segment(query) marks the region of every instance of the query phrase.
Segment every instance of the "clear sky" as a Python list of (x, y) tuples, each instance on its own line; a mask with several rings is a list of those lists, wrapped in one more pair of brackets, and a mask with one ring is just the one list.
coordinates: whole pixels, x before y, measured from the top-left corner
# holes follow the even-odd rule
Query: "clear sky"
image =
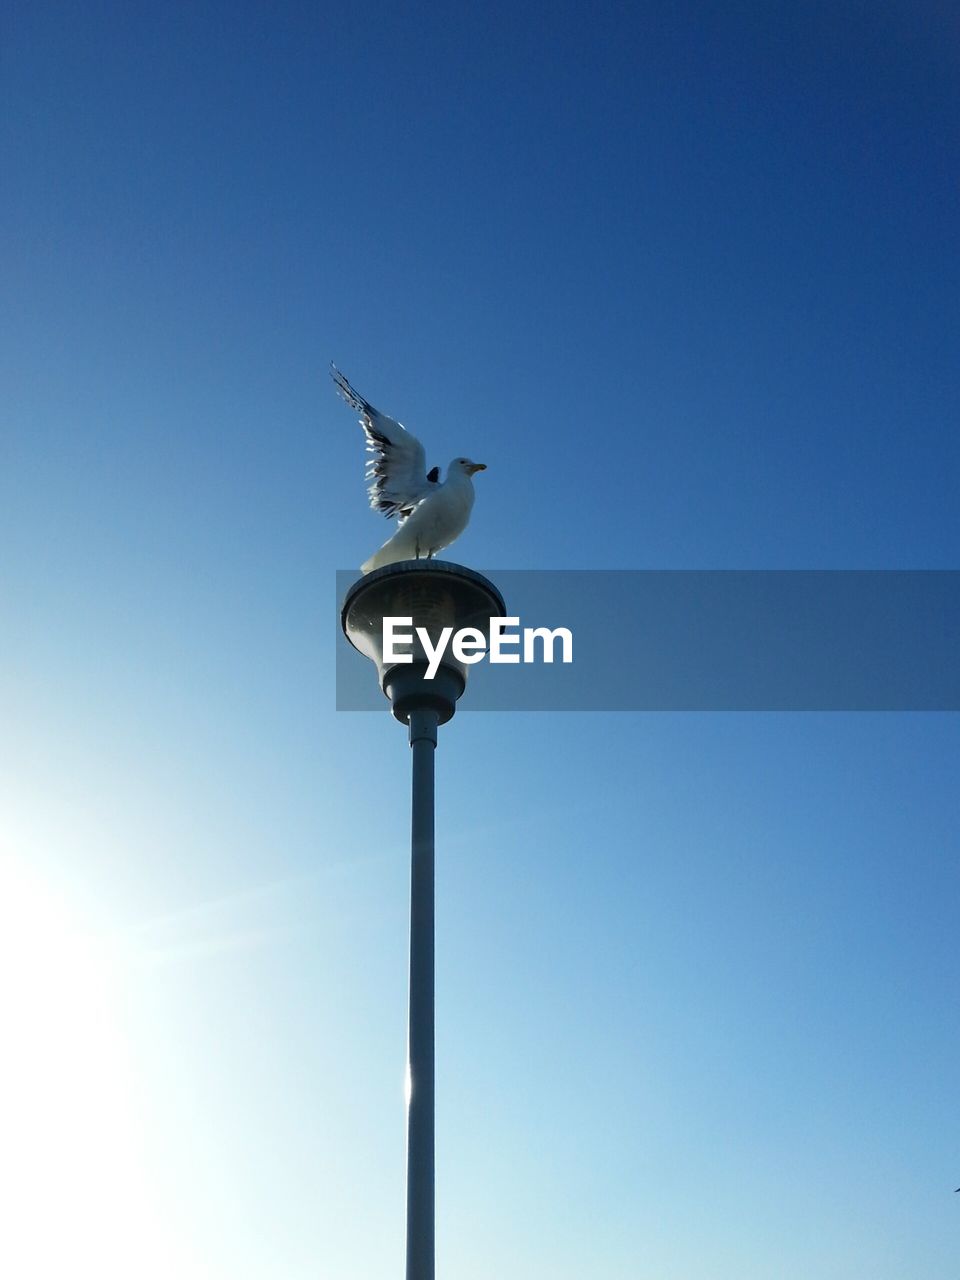
[[(0, 381), (0, 1217), (0, 1271), (23, 1280), (91, 1274), (102, 1280), (381, 1280), (402, 1268), (409, 759), (402, 730), (383, 716), (333, 712), (334, 571), (365, 559), (389, 531), (365, 506), (361, 434), (325, 373), (333, 358), (367, 397), (420, 433), (436, 463), (464, 453), (489, 464), (456, 559), (481, 568), (958, 568), (958, 204), (960, 24), (948, 3), (416, 5), (105, 3), (7, 6), (0, 43)], [(465, 1280), (934, 1280), (954, 1272), (960, 1237), (957, 988), (959, 723), (956, 715), (470, 715), (465, 709), (443, 734), (438, 762), (438, 1275)]]

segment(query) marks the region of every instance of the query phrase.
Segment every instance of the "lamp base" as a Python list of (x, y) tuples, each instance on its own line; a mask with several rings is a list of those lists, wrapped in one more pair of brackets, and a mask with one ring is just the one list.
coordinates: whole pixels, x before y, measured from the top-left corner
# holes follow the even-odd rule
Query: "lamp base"
[(436, 712), (439, 724), (444, 724), (454, 716), (457, 701), (464, 691), (466, 681), (458, 670), (442, 663), (431, 680), (426, 677), (427, 665), (417, 663), (394, 666), (385, 671), (382, 680), (382, 690), (391, 702), (392, 715), (402, 723), (408, 724), (412, 711), (430, 709)]

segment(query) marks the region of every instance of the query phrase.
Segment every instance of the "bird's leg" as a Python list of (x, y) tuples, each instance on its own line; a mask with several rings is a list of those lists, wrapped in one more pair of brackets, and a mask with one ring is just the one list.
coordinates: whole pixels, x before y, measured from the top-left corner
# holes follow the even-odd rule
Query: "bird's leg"
[(432, 558), (434, 553), (433, 549), (432, 549), (430, 550), (429, 550), (426, 557), (428, 560)]

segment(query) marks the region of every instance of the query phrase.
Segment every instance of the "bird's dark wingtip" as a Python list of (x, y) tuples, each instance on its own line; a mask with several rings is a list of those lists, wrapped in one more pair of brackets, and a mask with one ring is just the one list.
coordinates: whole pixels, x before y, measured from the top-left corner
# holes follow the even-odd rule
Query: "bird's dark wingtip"
[(363, 413), (371, 413), (371, 406), (358, 394), (332, 360), (330, 366), (330, 375), (334, 382), (338, 392), (348, 405)]

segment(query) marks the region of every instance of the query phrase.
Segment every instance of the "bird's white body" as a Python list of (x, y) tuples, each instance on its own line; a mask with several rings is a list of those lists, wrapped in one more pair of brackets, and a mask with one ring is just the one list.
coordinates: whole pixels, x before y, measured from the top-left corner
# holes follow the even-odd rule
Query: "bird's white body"
[(432, 556), (456, 540), (467, 526), (475, 498), (474, 486), (470, 475), (457, 461), (450, 465), (447, 479), (419, 503), (410, 516), (403, 521), (394, 535), (368, 560), (360, 567), (363, 574), (395, 562)]
[(445, 481), (439, 482), (439, 467), (427, 472), (423, 445), (399, 423), (377, 410), (358, 394), (336, 367), (332, 365), (331, 372), (340, 393), (350, 406), (360, 411), (360, 423), (366, 436), (368, 454), (367, 480), (371, 507), (385, 515), (400, 517), (399, 529), (362, 567), (363, 574), (388, 564), (412, 559), (429, 558), (455, 541), (467, 526), (474, 502), (473, 474), (485, 469), (485, 465), (460, 456), (450, 463)]

